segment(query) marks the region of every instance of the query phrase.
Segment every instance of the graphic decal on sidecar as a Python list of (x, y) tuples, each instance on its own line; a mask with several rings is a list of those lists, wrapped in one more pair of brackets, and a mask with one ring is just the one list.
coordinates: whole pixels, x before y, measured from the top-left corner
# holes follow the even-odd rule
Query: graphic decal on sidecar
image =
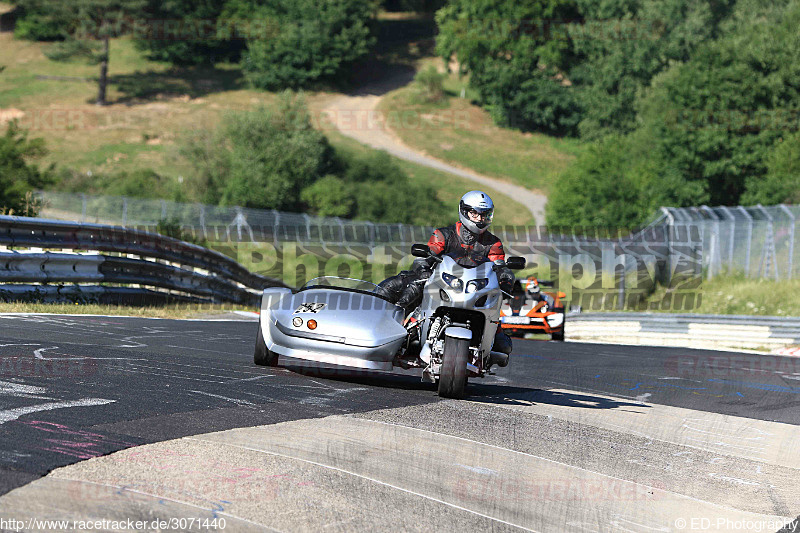
[(301, 313), (317, 313), (327, 305), (324, 303), (318, 303), (312, 302), (310, 303), (304, 303), (299, 306), (292, 314)]

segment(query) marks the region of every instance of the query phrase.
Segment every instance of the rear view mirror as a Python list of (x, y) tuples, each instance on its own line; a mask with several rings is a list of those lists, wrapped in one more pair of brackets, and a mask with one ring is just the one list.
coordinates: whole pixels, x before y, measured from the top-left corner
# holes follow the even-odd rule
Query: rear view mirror
[(416, 257), (426, 258), (431, 255), (430, 250), (427, 244), (413, 244), (411, 248), (411, 254)]
[(524, 257), (512, 256), (506, 259), (506, 265), (509, 269), (516, 270), (520, 270), (525, 268), (526, 264), (526, 260)]

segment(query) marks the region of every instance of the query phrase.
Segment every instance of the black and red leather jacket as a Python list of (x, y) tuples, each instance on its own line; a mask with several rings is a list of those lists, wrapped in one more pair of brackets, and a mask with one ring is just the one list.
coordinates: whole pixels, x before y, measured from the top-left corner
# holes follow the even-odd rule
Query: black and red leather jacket
[[(487, 231), (477, 236), (471, 234), (473, 242), (468, 244), (462, 236), (462, 224), (459, 222), (453, 225), (435, 230), (428, 242), (428, 246), (432, 254), (440, 256), (446, 254), (454, 256), (460, 264), (473, 266), (484, 262), (488, 259), (493, 262), (499, 260), (505, 261), (505, 253), (502, 243), (499, 238)], [(502, 289), (507, 292), (511, 292), (515, 278), (513, 272), (504, 265), (496, 267), (499, 282)]]
[(432, 254), (439, 256), (446, 254), (451, 254), (458, 258), (463, 258), (474, 265), (481, 263), (487, 259), (493, 261), (506, 259), (502, 243), (497, 237), (487, 231), (474, 237), (474, 242), (468, 244), (462, 237), (462, 224), (459, 222), (453, 225), (435, 230), (428, 242), (428, 246)]

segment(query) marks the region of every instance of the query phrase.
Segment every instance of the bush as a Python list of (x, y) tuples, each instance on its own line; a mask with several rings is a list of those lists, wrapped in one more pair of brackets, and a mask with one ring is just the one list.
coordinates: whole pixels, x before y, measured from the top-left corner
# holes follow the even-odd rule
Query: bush
[(301, 197), (302, 201), (306, 204), (311, 212), (322, 217), (339, 217), (348, 218), (353, 216), (355, 212), (355, 200), (352, 187), (339, 177), (332, 175), (327, 175), (303, 190)]
[(430, 186), (413, 184), (403, 170), (395, 164), (391, 157), (384, 152), (375, 152), (363, 157), (348, 156), (339, 162), (341, 176), (326, 176), (303, 190), (302, 198), (311, 212), (320, 216), (336, 216), (383, 223), (401, 223), (419, 225), (434, 225), (447, 223), (447, 209), (436, 197), (436, 191)]
[(307, 87), (319, 82), (330, 82), (344, 77), (349, 67), (368, 53), (375, 42), (369, 25), (372, 12), (369, 3), (362, 0), (278, 0), (258, 9), (253, 15), (255, 20), (270, 21), (269, 26), (275, 29), (275, 34), (266, 39), (259, 36), (247, 40), (248, 49), (244, 56), (242, 66), (246, 76), (253, 86), (269, 90)]
[(203, 132), (191, 138), (183, 151), (199, 170), (195, 185), (204, 202), (217, 204), (296, 211), (301, 209), (300, 191), (331, 171), (335, 164), (333, 151), (323, 134), (313, 129), (303, 98), (284, 93), (278, 111), (258, 108), (254, 111), (232, 113), (226, 116), (221, 127), (214, 133)]
[(419, 91), (419, 95), (424, 102), (433, 103), (441, 102), (445, 98), (444, 83), (446, 75), (438, 72), (437, 68), (433, 65), (429, 65), (426, 69), (420, 70), (416, 75), (414, 80)]
[(37, 14), (30, 14), (18, 19), (15, 23), (14, 32), (14, 36), (19, 39), (23, 39), (33, 41), (58, 41), (64, 39), (64, 34), (61, 23), (56, 19)]
[(391, 223), (401, 223), (417, 225), (436, 225), (448, 221), (446, 206), (436, 198), (436, 191), (432, 186), (413, 184), (401, 168), (397, 166), (386, 152), (377, 152), (363, 158), (359, 158), (349, 161), (345, 173), (345, 181), (351, 185), (356, 204), (354, 218), (367, 221)]
[(611, 136), (598, 141), (589, 146), (558, 181), (546, 204), (548, 226), (565, 226), (612, 227), (626, 229), (631, 229), (642, 223), (651, 212), (651, 207), (646, 199), (652, 196), (654, 191), (643, 189), (637, 167), (636, 154), (630, 153), (634, 147), (620, 136)]
[(574, 134), (581, 117), (581, 104), (571, 88), (563, 86), (554, 73), (516, 64), (493, 65), (480, 74), (480, 86), (479, 91), (484, 105), (496, 123), (502, 126), (523, 130), (536, 130), (559, 136)]
[(156, 227), (156, 232), (162, 235), (205, 247), (209, 246), (207, 240), (203, 237), (199, 237), (191, 231), (184, 231), (180, 219), (177, 217), (167, 217), (159, 220)]
[(40, 207), (33, 199), (31, 195), (32, 190), (40, 188), (52, 181), (52, 167), (43, 171), (28, 161), (46, 155), (46, 150), (42, 139), (28, 139), (26, 134), (13, 122), (7, 126), (5, 135), (0, 138), (0, 209), (5, 214), (21, 214), (25, 216), (36, 216)]
[(58, 188), (65, 191), (100, 195), (123, 196), (138, 198), (169, 198), (179, 202), (181, 194), (175, 181), (159, 174), (151, 169), (141, 169), (130, 171), (124, 171), (112, 174), (104, 174), (94, 173), (90, 175), (70, 170), (62, 169), (59, 174)]

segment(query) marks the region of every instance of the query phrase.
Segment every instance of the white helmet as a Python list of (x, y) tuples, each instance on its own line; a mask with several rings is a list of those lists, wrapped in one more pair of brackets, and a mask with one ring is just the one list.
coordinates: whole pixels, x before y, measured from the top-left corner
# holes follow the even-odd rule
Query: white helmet
[(459, 205), (459, 217), (462, 224), (471, 232), (475, 234), (481, 234), (488, 228), (492, 221), (494, 207), (493, 202), (489, 196), (484, 192), (475, 190), (467, 193), (461, 198)]
[(538, 283), (538, 280), (534, 278), (530, 278), (528, 281), (527, 290), (528, 293), (532, 295), (538, 295), (540, 292), (540, 287)]

